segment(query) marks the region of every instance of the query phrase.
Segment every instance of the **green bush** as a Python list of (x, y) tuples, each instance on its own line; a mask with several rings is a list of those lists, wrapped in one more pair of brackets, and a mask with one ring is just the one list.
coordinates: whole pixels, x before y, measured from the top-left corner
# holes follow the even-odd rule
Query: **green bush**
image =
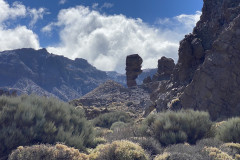
[(59, 159), (68, 160), (88, 160), (88, 156), (84, 154), (79, 152), (77, 149), (71, 148), (61, 144), (56, 144), (55, 146), (47, 145), (36, 145), (24, 147), (20, 146), (9, 155), (8, 160), (61, 160)]
[(162, 145), (166, 145), (187, 142), (192, 144), (196, 143), (196, 141), (205, 137), (211, 127), (211, 123), (210, 118), (208, 113), (204, 112), (189, 110), (182, 110), (177, 112), (169, 111), (149, 116), (143, 123), (141, 127), (141, 132), (151, 136), (154, 136)]
[(118, 122), (114, 122), (111, 126), (110, 129), (113, 130), (120, 128), (123, 128), (128, 126), (129, 125), (123, 122), (119, 121)]
[(89, 156), (90, 160), (147, 160), (149, 159), (147, 155), (146, 155), (144, 151), (139, 145), (129, 141), (124, 140), (122, 141), (115, 141), (110, 144), (99, 145)]
[(11, 97), (0, 97), (0, 153), (0, 157), (6, 154), (9, 154), (11, 150), (15, 149), (20, 146), (32, 145), (38, 143), (42, 143), (53, 144), (57, 142), (64, 142), (66, 145), (74, 147), (78, 149), (84, 150), (86, 146), (91, 145), (94, 137), (93, 134), (93, 128), (89, 122), (85, 118), (84, 111), (80, 109), (77, 109), (70, 105), (51, 98), (41, 97), (30, 95), (32, 96), (24, 96), (9, 98)]
[(103, 114), (97, 117), (93, 120), (94, 125), (99, 127), (110, 128), (113, 123), (120, 121), (125, 123), (130, 122), (131, 118), (130, 117), (127, 113), (120, 111), (116, 111), (118, 112), (112, 112)]
[(151, 137), (134, 137), (127, 139), (129, 140), (140, 145), (148, 154), (149, 152), (149, 155), (154, 156), (159, 154), (163, 152), (163, 149), (161, 145), (158, 141)]
[(227, 121), (222, 123), (217, 129), (216, 137), (220, 140), (224, 142), (229, 142), (240, 143), (240, 118), (232, 118)]

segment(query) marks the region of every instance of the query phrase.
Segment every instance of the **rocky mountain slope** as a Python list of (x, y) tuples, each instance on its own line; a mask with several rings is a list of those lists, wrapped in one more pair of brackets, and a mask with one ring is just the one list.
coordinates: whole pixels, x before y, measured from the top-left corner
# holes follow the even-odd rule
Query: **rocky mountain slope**
[(170, 108), (174, 109), (185, 108), (193, 108), (199, 110), (204, 110), (208, 111), (213, 119), (217, 119), (220, 117), (238, 116), (240, 112), (240, 69), (240, 5), (240, 0), (204, 0), (204, 4), (200, 21), (199, 21), (191, 34), (185, 36), (185, 37), (180, 43), (178, 64), (175, 67), (170, 81), (161, 84), (152, 96), (151, 99), (156, 102), (158, 111)]
[(126, 105), (131, 106), (131, 105), (137, 108), (145, 108), (145, 107), (150, 100), (150, 93), (147, 89), (142, 86), (138, 86), (130, 88), (126, 88), (118, 83), (115, 82), (111, 80), (109, 80), (92, 91), (85, 95), (79, 99), (73, 100), (74, 101), (70, 102), (76, 106), (81, 105), (85, 106), (106, 107), (114, 103)]
[(106, 72), (100, 71), (88, 63), (86, 60), (78, 58), (74, 60), (71, 60), (62, 56), (60, 56), (48, 53), (46, 49), (37, 50), (31, 49), (19, 49), (8, 51), (0, 52), (0, 87), (11, 90), (17, 90), (18, 94), (21, 93), (35, 93), (39, 95), (52, 96), (57, 97), (65, 101), (68, 101), (73, 99), (78, 98), (87, 93), (95, 88), (100, 84), (104, 82), (108, 79)]

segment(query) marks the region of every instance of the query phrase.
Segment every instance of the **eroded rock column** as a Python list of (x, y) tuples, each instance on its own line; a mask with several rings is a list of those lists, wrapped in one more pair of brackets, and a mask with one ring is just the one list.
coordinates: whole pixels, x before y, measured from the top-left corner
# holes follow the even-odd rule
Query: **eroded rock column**
[(141, 69), (143, 60), (142, 59), (138, 54), (134, 54), (132, 55), (127, 56), (126, 61), (126, 69), (127, 85), (128, 87), (132, 87), (137, 85), (136, 80), (137, 76), (142, 73), (142, 70)]

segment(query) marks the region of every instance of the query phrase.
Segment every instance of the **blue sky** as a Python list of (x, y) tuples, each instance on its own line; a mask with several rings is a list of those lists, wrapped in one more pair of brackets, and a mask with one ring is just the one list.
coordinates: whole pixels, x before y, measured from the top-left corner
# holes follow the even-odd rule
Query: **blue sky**
[(144, 58), (143, 68), (154, 68), (157, 64), (157, 60), (162, 56), (172, 57), (177, 62), (177, 51), (180, 40), (187, 34), (191, 32), (195, 24), (199, 19), (203, 3), (202, 0), (147, 0), (98, 0), (23, 0), (19, 1), (11, 0), (0, 0), (0, 35), (0, 50), (14, 49), (26, 47), (39, 48), (45, 47), (50, 52), (68, 57), (72, 59), (79, 57), (87, 59), (92, 64), (98, 68), (104, 70), (114, 70), (120, 72), (124, 72), (124, 65), (126, 55), (138, 53)]

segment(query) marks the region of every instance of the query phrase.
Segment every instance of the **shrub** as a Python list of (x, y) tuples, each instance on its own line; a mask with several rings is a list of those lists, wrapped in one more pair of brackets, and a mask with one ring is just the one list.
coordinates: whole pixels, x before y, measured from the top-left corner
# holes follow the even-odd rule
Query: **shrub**
[(148, 156), (146, 155), (144, 151), (139, 145), (129, 141), (123, 140), (125, 141), (115, 141), (110, 144), (100, 145), (90, 154), (90, 160), (148, 160)]
[(209, 157), (215, 160), (234, 160), (232, 157), (225, 152), (224, 152), (217, 148), (213, 147), (205, 147), (204, 150), (208, 153)]
[(130, 122), (130, 117), (127, 113), (120, 111), (116, 111), (118, 112), (113, 112), (102, 114), (94, 119), (93, 121), (94, 125), (99, 127), (110, 128), (113, 123), (116, 122), (120, 121), (125, 123)]
[(118, 140), (128, 139), (134, 137), (138, 137), (140, 136), (137, 126), (133, 125), (128, 125), (127, 127), (115, 129), (112, 133), (105, 134), (105, 136), (104, 137), (108, 140), (106, 141), (110, 142)]
[(187, 142), (191, 144), (197, 143), (196, 142), (196, 141), (205, 137), (211, 127), (211, 123), (209, 114), (207, 112), (203, 112), (190, 110), (182, 110), (178, 112), (169, 111), (155, 115), (153, 115), (149, 117), (143, 122), (142, 129), (147, 135), (154, 136), (162, 145), (166, 145)]
[(120, 128), (128, 127), (126, 126), (129, 125), (123, 122), (119, 121), (118, 122), (114, 122), (111, 126), (110, 129), (113, 130)]
[(168, 160), (170, 156), (170, 153), (165, 152), (162, 154), (160, 154), (155, 157), (154, 160)]
[(93, 138), (93, 128), (87, 120), (85, 119), (83, 110), (77, 109), (70, 105), (51, 98), (41, 97), (30, 95), (32, 96), (24, 96), (9, 98), (11, 97), (0, 97), (0, 153), (0, 157), (4, 155), (9, 154), (11, 150), (15, 149), (19, 146), (34, 145), (32, 144), (41, 143), (54, 144), (57, 142), (64, 142), (66, 145), (74, 147), (78, 149), (84, 150), (86, 146), (91, 145)]
[(81, 153), (76, 149), (68, 147), (62, 144), (56, 144), (55, 146), (47, 145), (36, 145), (24, 147), (21, 146), (19, 147), (10, 154), (8, 159), (11, 160), (54, 160), (64, 159), (65, 160), (87, 160), (88, 158), (88, 156), (82, 153)]
[(127, 139), (129, 140), (140, 145), (147, 153), (149, 153), (150, 156), (159, 154), (163, 152), (163, 149), (158, 141), (151, 137), (134, 137)]
[(224, 142), (229, 142), (240, 143), (240, 118), (232, 118), (227, 121), (223, 123), (218, 127), (216, 137), (220, 140)]

